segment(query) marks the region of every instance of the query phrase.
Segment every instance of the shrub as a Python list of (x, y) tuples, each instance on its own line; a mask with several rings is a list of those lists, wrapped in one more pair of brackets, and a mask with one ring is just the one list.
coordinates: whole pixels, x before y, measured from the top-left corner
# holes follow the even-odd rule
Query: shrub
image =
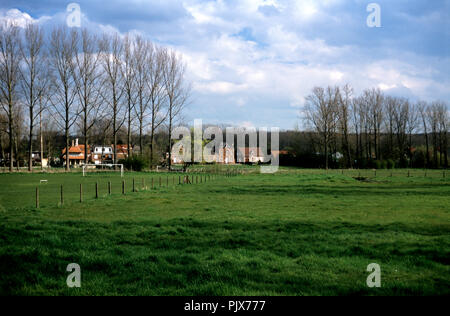
[(394, 169), (395, 165), (395, 164), (394, 160), (390, 159), (389, 159), (386, 161), (387, 165), (387, 169)]
[(134, 155), (124, 159), (120, 160), (118, 164), (123, 164), (126, 169), (129, 170), (138, 171), (142, 171), (147, 164), (148, 163), (146, 159), (144, 157), (136, 155)]

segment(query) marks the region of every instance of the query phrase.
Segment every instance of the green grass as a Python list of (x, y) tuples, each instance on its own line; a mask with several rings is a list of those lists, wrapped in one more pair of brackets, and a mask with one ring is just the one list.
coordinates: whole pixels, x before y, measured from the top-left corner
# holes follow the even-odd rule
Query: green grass
[[(391, 178), (390, 171), (378, 171), (376, 178), (373, 171), (335, 171), (282, 169), (274, 176), (251, 173), (234, 177), (222, 177), (206, 183), (190, 185), (178, 185), (178, 174), (174, 186), (171, 178), (166, 189), (166, 174), (136, 173), (126, 174), (127, 194), (121, 195), (121, 178), (117, 173), (91, 174), (84, 178), (79, 174), (0, 174), (0, 294), (41, 295), (356, 295), (450, 295), (450, 174), (444, 179), (441, 171), (411, 171), (408, 178), (406, 170), (396, 170)], [(73, 261), (81, 266), (81, 289), (71, 289), (66, 286), (66, 266)], [(382, 288), (366, 287), (366, 266), (373, 262), (380, 264)], [(40, 186), (41, 208), (35, 209), (34, 203), (35, 186)], [(65, 204), (59, 206), (59, 187), (64, 184)], [(79, 203), (79, 183), (83, 183), (85, 202)], [(139, 193), (131, 193), (131, 181), (134, 176)], [(95, 182), (99, 182), (100, 198), (94, 199)], [(113, 183), (113, 195), (107, 196), (107, 181)], [(41, 178), (49, 181), (47, 185), (39, 185)], [(143, 177), (148, 188), (143, 191), (142, 184)], [(151, 189), (151, 178), (155, 179), (155, 189)], [(158, 187), (161, 175), (163, 187)]]

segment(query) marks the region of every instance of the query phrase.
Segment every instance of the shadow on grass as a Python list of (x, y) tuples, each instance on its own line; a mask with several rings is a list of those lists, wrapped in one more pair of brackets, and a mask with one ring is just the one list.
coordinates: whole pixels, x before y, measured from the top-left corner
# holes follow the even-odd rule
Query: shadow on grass
[[(449, 226), (438, 227), (400, 224), (380, 225), (361, 225), (349, 223), (330, 223), (316, 224), (298, 221), (285, 222), (269, 221), (256, 224), (243, 222), (214, 222), (185, 219), (175, 219), (166, 221), (149, 221), (134, 223), (124, 221), (102, 224), (79, 221), (12, 223), (0, 225), (0, 294), (69, 294), (180, 295), (386, 295), (449, 295), (449, 273), (450, 255)], [(82, 266), (83, 284), (80, 292), (71, 292), (65, 285), (66, 265), (74, 261)], [(382, 289), (373, 290), (365, 287), (366, 265), (372, 262), (379, 262), (385, 274)]]

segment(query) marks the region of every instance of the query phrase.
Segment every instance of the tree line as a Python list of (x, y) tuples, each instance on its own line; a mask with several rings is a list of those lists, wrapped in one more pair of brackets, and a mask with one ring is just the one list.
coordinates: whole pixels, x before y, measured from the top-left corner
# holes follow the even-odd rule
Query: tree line
[(442, 101), (427, 102), (423, 101), (412, 102), (406, 98), (386, 95), (379, 89), (374, 88), (363, 91), (361, 95), (355, 96), (351, 85), (346, 85), (342, 87), (333, 86), (324, 87), (315, 87), (307, 97), (304, 110), (304, 119), (310, 131), (308, 135), (310, 142), (306, 150), (316, 156), (320, 154), (323, 167), (369, 168), (398, 166), (402, 167), (426, 167), (431, 168), (448, 167), (448, 137), (449, 115), (448, 105)]
[[(97, 34), (86, 29), (57, 26), (47, 33), (40, 25), (30, 23), (23, 28), (11, 23), (4, 23), (0, 28), (0, 142), (3, 163), (8, 162), (10, 172), (19, 164), (19, 155), (27, 156), (28, 170), (32, 170), (32, 153), (37, 143), (43, 144), (39, 151), (58, 152), (57, 144), (62, 142), (68, 153), (70, 146), (70, 137), (81, 136), (84, 146), (84, 162), (88, 164), (88, 145), (93, 141), (114, 145), (114, 164), (117, 156), (117, 145), (119, 141), (127, 145), (129, 156), (132, 145), (138, 145), (140, 155), (144, 155), (145, 146), (148, 145), (150, 168), (153, 167), (158, 130), (165, 128), (168, 133), (162, 133), (165, 139), (157, 143), (161, 147), (171, 148), (171, 129), (179, 122), (190, 95), (190, 86), (185, 79), (185, 65), (180, 55), (175, 51), (156, 44), (138, 35), (109, 33)], [(69, 155), (65, 155), (66, 169), (70, 168)], [(46, 141), (36, 141), (45, 137)], [(25, 140), (27, 146), (21, 146)]]

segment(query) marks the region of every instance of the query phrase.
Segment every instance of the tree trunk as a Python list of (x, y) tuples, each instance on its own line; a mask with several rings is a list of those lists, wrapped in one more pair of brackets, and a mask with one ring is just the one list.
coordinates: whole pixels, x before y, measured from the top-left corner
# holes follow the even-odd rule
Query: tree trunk
[[(28, 145), (28, 156), (29, 160), (28, 165), (28, 171), (31, 172), (32, 172), (33, 163), (32, 158), (32, 141), (33, 133), (34, 117), (33, 108), (34, 107), (30, 106), (29, 114), (30, 122), (29, 138)], [(33, 97), (31, 93), (31, 99), (30, 97), (31, 101)]]
[(153, 170), (153, 149), (154, 135), (154, 131), (152, 126), (150, 141), (150, 169)]
[(168, 147), (168, 155), (169, 153), (168, 160), (169, 158), (168, 163), (169, 172), (171, 169), (171, 141), (172, 119), (172, 112), (170, 109), (169, 120), (169, 126), (168, 139), (169, 143)]
[(127, 154), (129, 158), (131, 154), (130, 144), (131, 146), (131, 100), (130, 102), (131, 97), (129, 93), (128, 98), (128, 123), (127, 140)]
[(13, 172), (14, 164), (13, 166), (14, 157), (14, 153), (13, 144), (14, 146), (13, 139), (13, 125), (12, 106), (10, 102), (9, 107), (9, 112), (8, 116), (9, 120), (9, 134), (10, 158), (10, 167), (9, 165), (10, 172)]

